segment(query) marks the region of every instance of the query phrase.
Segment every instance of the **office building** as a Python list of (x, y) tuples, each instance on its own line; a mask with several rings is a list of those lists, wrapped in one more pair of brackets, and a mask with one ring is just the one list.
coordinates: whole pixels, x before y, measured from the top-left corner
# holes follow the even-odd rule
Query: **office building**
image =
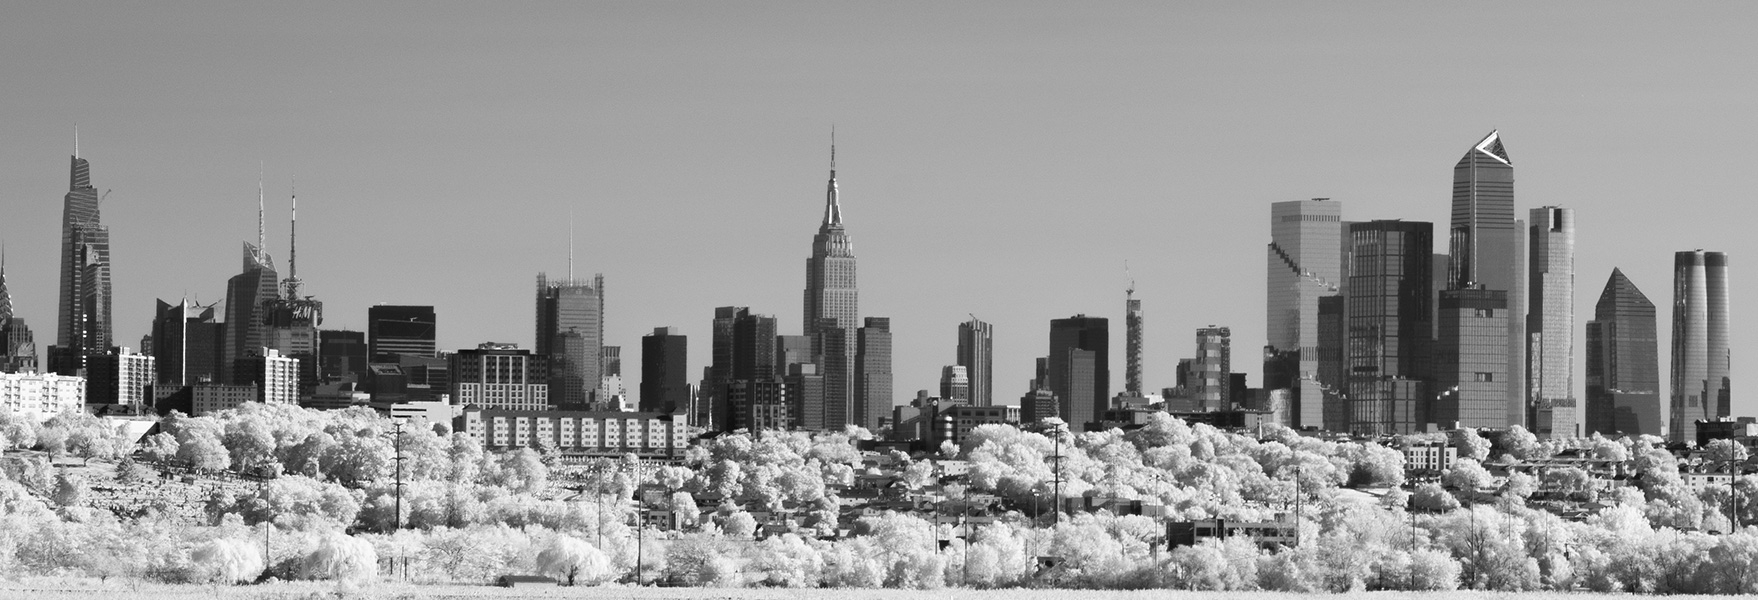
[(364, 380), (371, 353), (366, 332), (343, 330), (319, 330), (319, 347), (320, 371), (326, 381), (332, 382), (347, 378), (357, 382)]
[(14, 315), (10, 294), (6, 283), (4, 254), (0, 251), (0, 373), (34, 372), (38, 370), (36, 349), (33, 334), (24, 320)]
[(1528, 352), (1525, 376), (1528, 412), (1526, 419), (1529, 429), (1542, 439), (1569, 438), (1581, 435), (1580, 424), (1581, 417), (1573, 386), (1574, 260), (1575, 221), (1573, 209), (1549, 206), (1530, 210), (1529, 218), (1528, 308), (1525, 327)]
[(892, 348), (893, 341), (888, 317), (866, 317), (862, 327), (858, 330), (855, 356), (854, 401), (851, 407), (852, 424), (867, 428), (877, 436), (885, 418), (890, 416), (893, 407)]
[(639, 410), (645, 412), (657, 412), (672, 414), (689, 408), (689, 393), (687, 360), (688, 352), (688, 339), (673, 327), (657, 327), (651, 334), (642, 337), (642, 377), (639, 386)]
[[(1506, 373), (1524, 375), (1526, 347), (1525, 340), (1525, 243), (1527, 236), (1521, 221), (1516, 220), (1514, 205), (1514, 170), (1498, 131), (1494, 131), (1470, 149), (1454, 168), (1449, 255), (1451, 259), (1447, 289), (1485, 289), (1506, 291), (1509, 333), (1505, 336), (1508, 345)], [(1525, 385), (1508, 385), (1507, 390), (1505, 424), (1524, 424), (1526, 413)]]
[(946, 401), (966, 404), (970, 404), (970, 380), (964, 367), (955, 365), (949, 365), (943, 367), (939, 385), (940, 389), (940, 397)]
[(113, 405), (133, 414), (144, 414), (151, 403), (151, 391), (156, 379), (155, 357), (137, 353), (130, 348), (122, 347), (115, 352), (87, 357), (87, 392), (86, 405)]
[(450, 389), (453, 403), (466, 406), (475, 405), (485, 409), (498, 409), (524, 411), (548, 410), (552, 408), (548, 387), (549, 375), (549, 362), (542, 356), (510, 344), (484, 343), (473, 349), (460, 350), (451, 356), (449, 369), (451, 376)]
[(1730, 415), (1730, 360), (1727, 256), (1723, 252), (1679, 251), (1675, 255), (1671, 366), (1671, 391), (1669, 437), (1674, 441), (1696, 440), (1696, 421), (1711, 421)]
[(153, 341), (152, 353), (157, 370), (156, 383), (182, 386), (201, 381), (214, 382), (227, 380), (230, 375), (222, 361), (222, 349), (224, 342), (225, 324), (216, 321), (215, 305), (199, 305), (182, 299), (176, 306), (158, 299), (155, 309), (155, 316), (150, 337)]
[(956, 364), (965, 368), (967, 376), (970, 381), (970, 403), (974, 406), (993, 406), (993, 329), (991, 324), (975, 319), (974, 314), (970, 320), (959, 325)]
[[(1350, 409), (1346, 397), (1348, 382), (1348, 366), (1346, 355), (1348, 334), (1346, 297), (1341, 295), (1321, 296), (1318, 302), (1316, 385), (1321, 394), (1322, 429), (1328, 431), (1345, 431), (1349, 429)], [(1301, 398), (1291, 398), (1291, 403), (1299, 405)]]
[(237, 361), (250, 356), (267, 343), (266, 308), (281, 297), (271, 257), (260, 246), (244, 242), (242, 257), (242, 271), (228, 280), (225, 308), (225, 338), (221, 347), (221, 370), (229, 375), (225, 382), (238, 383), (229, 377)]
[(1193, 386), (1199, 410), (1206, 411), (1226, 410), (1231, 408), (1232, 388), (1230, 350), (1230, 328), (1211, 326), (1196, 330), (1196, 357), (1192, 364)]
[(566, 405), (583, 405), (591, 400), (591, 392), (597, 388), (602, 376), (601, 352), (603, 345), (604, 278), (600, 273), (590, 282), (572, 279), (551, 280), (543, 273), (537, 276), (536, 340), (534, 354), (555, 361), (549, 368), (551, 395), (556, 403)]
[(607, 378), (615, 376), (621, 376), (622, 372), (621, 367), (620, 352), (621, 346), (603, 346), (600, 350), (600, 366), (601, 378)]
[(62, 375), (78, 375), (83, 368), (84, 356), (107, 352), (113, 344), (111, 321), (111, 255), (109, 232), (99, 219), (101, 198), (91, 182), (89, 162), (79, 156), (76, 131), (75, 152), (71, 159), (70, 190), (64, 197), (61, 232), (57, 343), (49, 352), (49, 370)]
[(1349, 406), (1349, 432), (1365, 434), (1412, 433), (1420, 428), (1420, 407), (1427, 402), (1425, 384), (1428, 377), (1433, 311), (1430, 301), (1431, 279), (1432, 223), (1378, 220), (1350, 224), (1349, 233), (1351, 244), (1346, 318), (1348, 386), (1344, 393)]
[(390, 363), (397, 362), (396, 355), (406, 355), (431, 357), (437, 355), (437, 321), (434, 306), (412, 305), (375, 305), (368, 308), (368, 353), (370, 362)]
[(727, 385), (727, 396), (731, 414), (728, 431), (744, 430), (753, 433), (763, 431), (792, 429), (794, 421), (791, 411), (791, 403), (788, 396), (788, 386), (781, 380), (771, 376), (757, 379), (735, 379)]
[[(812, 251), (806, 265), (806, 284), (803, 296), (803, 334), (812, 340), (813, 350), (824, 377), (828, 419), (840, 408), (856, 404), (855, 361), (856, 330), (859, 326), (856, 260), (852, 240), (844, 226), (836, 177), (834, 141), (831, 148), (830, 176), (827, 184), (824, 211), (819, 230), (813, 239)], [(864, 417), (847, 414), (847, 409), (839, 410), (850, 423), (863, 423)]]
[(711, 363), (704, 368), (704, 377), (699, 387), (696, 408), (690, 419), (691, 424), (710, 430), (722, 430), (730, 416), (726, 409), (725, 386), (732, 378), (734, 350), (734, 324), (740, 316), (749, 314), (749, 307), (727, 306), (716, 308), (712, 327), (711, 348)]
[(825, 400), (824, 377), (817, 370), (817, 365), (810, 363), (795, 363), (788, 365), (789, 371), (783, 382), (788, 386), (786, 391), (790, 406), (790, 411), (795, 427), (809, 431), (840, 431), (844, 423), (830, 424), (825, 415)]
[(1046, 386), (1059, 400), (1058, 414), (1073, 429), (1078, 430), (1084, 423), (1096, 421), (1109, 405), (1108, 320), (1102, 317), (1091, 317), (1081, 314), (1068, 318), (1051, 320)]
[(1325, 396), (1319, 374), (1319, 304), (1322, 297), (1338, 295), (1341, 278), (1341, 254), (1338, 250), (1343, 236), (1340, 202), (1326, 198), (1315, 199), (1272, 203), (1270, 219), (1271, 239), (1267, 249), (1266, 331), (1267, 335), (1263, 373), (1265, 390), (1288, 389), (1289, 425), (1297, 427), (1324, 427)]
[(1608, 437), (1650, 435), (1665, 436), (1669, 427), (1662, 419), (1662, 401), (1659, 391), (1657, 330), (1655, 305), (1619, 270), (1614, 268), (1595, 307), (1594, 319), (1586, 324), (1586, 403), (1584, 436), (1599, 433)]
[(1506, 388), (1518, 382), (1506, 369), (1505, 353), (1508, 317), (1506, 291), (1485, 289), (1454, 289), (1441, 292), (1437, 313), (1440, 333), (1434, 348), (1433, 385), (1431, 389), (1434, 399), (1426, 412), (1419, 410), (1417, 424), (1433, 423), (1440, 429), (1498, 427), (1505, 426), (1505, 406)]
[(76, 376), (64, 376), (51, 373), (0, 373), (0, 410), (5, 410), (26, 421), (40, 423), (65, 412), (81, 410), (86, 396), (86, 378)]

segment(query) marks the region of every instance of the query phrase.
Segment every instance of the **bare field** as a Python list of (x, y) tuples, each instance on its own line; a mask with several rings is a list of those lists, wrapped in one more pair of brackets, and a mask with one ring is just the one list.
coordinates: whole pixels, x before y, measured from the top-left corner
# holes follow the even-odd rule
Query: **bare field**
[[(290, 582), (245, 586), (174, 585), (151, 583), (60, 579), (50, 580), (0, 581), (0, 600), (75, 598), (100, 598), (104, 600), (188, 600), (212, 598), (250, 600), (391, 600), (484, 598), (531, 599), (564, 598), (654, 600), (800, 600), (817, 599), (858, 600), (1140, 600), (1174, 598), (1199, 598), (1203, 600), (1274, 600), (1308, 595), (1274, 592), (1193, 592), (1166, 590), (1119, 591), (1044, 589), (975, 590), (952, 588), (937, 590), (726, 588), (636, 588), (613, 586), (510, 589), (484, 586), (381, 584), (361, 587), (341, 586), (325, 582)], [(1461, 598), (1539, 600), (1588, 600), (1615, 595), (1586, 593), (1398, 592), (1360, 592), (1322, 596), (1337, 599), (1366, 598), (1377, 600), (1433, 600)]]

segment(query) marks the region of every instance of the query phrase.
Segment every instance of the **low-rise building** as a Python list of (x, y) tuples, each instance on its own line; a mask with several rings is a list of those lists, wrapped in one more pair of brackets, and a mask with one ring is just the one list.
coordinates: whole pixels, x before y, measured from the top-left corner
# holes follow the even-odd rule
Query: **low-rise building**
[(1405, 470), (1410, 471), (1416, 471), (1425, 470), (1438, 472), (1450, 469), (1457, 457), (1457, 448), (1448, 443), (1440, 442), (1429, 442), (1412, 444), (1401, 449), (1405, 460)]
[(51, 373), (0, 373), (0, 406), (24, 418), (37, 422), (45, 421), (56, 414), (82, 408), (86, 394), (86, 381), (84, 377), (58, 375)]
[(454, 431), (469, 434), (486, 449), (497, 450), (536, 446), (553, 449), (569, 457), (616, 457), (631, 453), (642, 458), (671, 459), (680, 458), (694, 436), (694, 430), (686, 424), (684, 415), (648, 412), (532, 410), (487, 409), (468, 405), (454, 421)]

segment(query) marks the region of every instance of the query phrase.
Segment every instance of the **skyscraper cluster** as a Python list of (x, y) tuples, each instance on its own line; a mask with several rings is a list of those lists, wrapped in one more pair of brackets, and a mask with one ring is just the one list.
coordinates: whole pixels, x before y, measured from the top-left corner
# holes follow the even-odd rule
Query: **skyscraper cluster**
[(1288, 425), (1375, 434), (1397, 434), (1465, 427), (1524, 426), (1542, 437), (1570, 437), (1594, 433), (1670, 434), (1677, 439), (1692, 439), (1694, 422), (1728, 416), (1728, 392), (1726, 256), (1716, 252), (1680, 252), (1676, 259), (1672, 398), (1669, 407), (1661, 407), (1657, 387), (1653, 306), (1620, 270), (1612, 273), (1587, 332), (1586, 390), (1577, 392), (1574, 374), (1575, 210), (1551, 205), (1530, 209), (1525, 220), (1516, 219), (1513, 166), (1499, 132), (1491, 132), (1454, 165), (1450, 223), (1443, 255), (1437, 251), (1432, 223), (1399, 220), (1343, 221), (1340, 202), (1324, 198), (1272, 204), (1268, 265), (1264, 382), (1267, 389), (1284, 390), (1289, 402), (1280, 418)]

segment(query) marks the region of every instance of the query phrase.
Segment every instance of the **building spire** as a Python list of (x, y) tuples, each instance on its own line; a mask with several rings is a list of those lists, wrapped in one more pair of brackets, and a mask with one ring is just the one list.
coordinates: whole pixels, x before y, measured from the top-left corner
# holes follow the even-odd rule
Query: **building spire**
[(79, 144), (79, 140), (78, 127), (76, 122), (74, 125), (74, 152), (73, 154), (75, 158), (79, 158), (80, 154)]
[(289, 250), (289, 277), (284, 281), (287, 291), (288, 299), (297, 299), (301, 282), (297, 275), (296, 240), (297, 203), (296, 184), (290, 184), (291, 208)]
[[(9, 291), (6, 284), (5, 271), (5, 260), (4, 245), (0, 243), (0, 328), (6, 327), (10, 322), (13, 310)], [(0, 353), (10, 352), (10, 348), (0, 345)], [(1, 339), (0, 344), (5, 342)]]
[(842, 216), (840, 212), (839, 195), (836, 181), (834, 127), (833, 125), (831, 137), (831, 161), (830, 176), (827, 188), (827, 201), (825, 211), (824, 226), (841, 228), (842, 224)]
[(258, 252), (266, 252), (265, 215), (264, 175), (265, 169), (263, 161), (259, 161), (259, 203)]

